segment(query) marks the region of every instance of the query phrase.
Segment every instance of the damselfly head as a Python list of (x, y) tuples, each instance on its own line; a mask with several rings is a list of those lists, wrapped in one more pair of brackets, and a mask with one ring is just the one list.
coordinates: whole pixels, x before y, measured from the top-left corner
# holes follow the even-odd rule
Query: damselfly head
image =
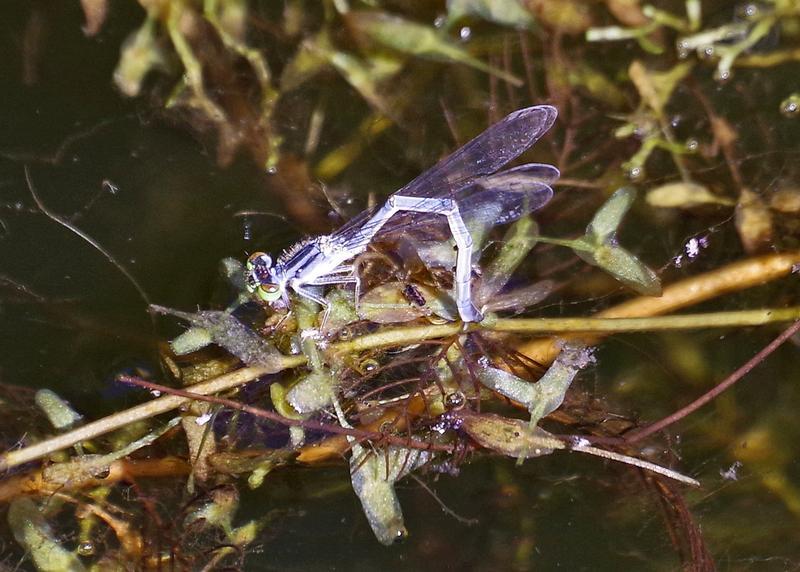
[(275, 269), (272, 264), (272, 259), (268, 254), (261, 252), (256, 252), (249, 257), (246, 264), (246, 272), (245, 281), (248, 291), (257, 295), (259, 299), (271, 304), (277, 301), (284, 296), (285, 288), (282, 281), (277, 277)]

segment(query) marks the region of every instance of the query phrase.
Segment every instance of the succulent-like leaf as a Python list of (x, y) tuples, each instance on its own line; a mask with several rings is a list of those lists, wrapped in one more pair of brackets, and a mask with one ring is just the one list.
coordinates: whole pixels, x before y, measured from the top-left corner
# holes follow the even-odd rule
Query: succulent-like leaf
[(448, 0), (447, 4), (448, 24), (452, 24), (465, 16), (474, 16), (497, 24), (521, 29), (529, 27), (534, 21), (531, 13), (526, 10), (523, 3), (518, 0)]
[(652, 296), (659, 296), (661, 292), (661, 285), (658, 276), (632, 254), (620, 246), (612, 243), (599, 245), (591, 251), (575, 251), (578, 255), (586, 261), (610, 273), (618, 280), (643, 295)]
[(439, 61), (460, 63), (496, 76), (518, 86), (523, 82), (512, 75), (492, 67), (475, 57), (434, 28), (379, 11), (351, 11), (346, 14), (347, 21), (357, 33), (380, 45), (398, 52), (422, 58)]
[(693, 67), (693, 62), (683, 62), (664, 72), (658, 72), (648, 69), (641, 61), (637, 60), (629, 66), (629, 75), (637, 90), (643, 102), (655, 112), (658, 116), (662, 116), (665, 108), (675, 89), (679, 84), (689, 73)]
[(529, 458), (546, 455), (552, 453), (554, 449), (544, 437), (552, 437), (545, 431), (522, 420), (512, 419), (490, 414), (464, 416), (461, 427), (465, 432), (481, 446), (504, 455), (516, 458)]
[(648, 191), (646, 195), (646, 201), (652, 206), (667, 208), (690, 208), (705, 204), (715, 204), (729, 206), (733, 206), (734, 202), (729, 199), (715, 195), (704, 185), (692, 182), (680, 181), (659, 186)]
[(636, 191), (631, 187), (622, 187), (615, 192), (600, 208), (596, 213), (587, 228), (586, 236), (588, 240), (597, 245), (605, 243), (613, 238), (623, 218), (629, 209), (635, 199)]
[(352, 486), (361, 503), (366, 517), (378, 541), (385, 545), (390, 545), (408, 535), (404, 525), (402, 510), (394, 487), (395, 483), (413, 470), (428, 462), (432, 457), (431, 452), (397, 447), (390, 447), (385, 450), (373, 451), (366, 450), (360, 445), (354, 444), (352, 448), (353, 453), (350, 464)]

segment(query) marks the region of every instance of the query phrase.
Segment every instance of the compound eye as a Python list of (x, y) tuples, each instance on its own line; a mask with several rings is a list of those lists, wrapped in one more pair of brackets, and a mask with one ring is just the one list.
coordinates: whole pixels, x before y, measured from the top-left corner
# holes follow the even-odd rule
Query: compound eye
[(278, 300), (281, 296), (280, 288), (277, 284), (269, 283), (264, 283), (259, 286), (257, 293), (259, 297), (264, 301), (270, 303)]
[(271, 257), (267, 254), (263, 252), (254, 252), (248, 259), (246, 263), (246, 267), (248, 271), (252, 271), (254, 269), (259, 267), (264, 268), (268, 268), (272, 266), (272, 261)]

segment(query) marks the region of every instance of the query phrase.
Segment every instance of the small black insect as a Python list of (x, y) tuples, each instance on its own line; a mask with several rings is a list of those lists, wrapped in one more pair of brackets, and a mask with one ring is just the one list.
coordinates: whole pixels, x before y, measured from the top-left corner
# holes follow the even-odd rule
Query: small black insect
[(403, 289), (403, 294), (410, 303), (422, 308), (426, 305), (426, 301), (423, 295), (419, 289), (413, 284), (408, 283)]

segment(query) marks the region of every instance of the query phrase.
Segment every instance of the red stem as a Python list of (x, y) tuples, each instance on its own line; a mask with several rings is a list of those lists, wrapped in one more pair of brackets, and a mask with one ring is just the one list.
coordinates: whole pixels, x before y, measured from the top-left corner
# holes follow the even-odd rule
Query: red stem
[(694, 401), (668, 416), (643, 428), (632, 431), (623, 437), (627, 443), (635, 443), (665, 428), (692, 413), (715, 398), (728, 389), (751, 371), (787, 340), (800, 330), (800, 320), (793, 324), (743, 365), (716, 386)]

